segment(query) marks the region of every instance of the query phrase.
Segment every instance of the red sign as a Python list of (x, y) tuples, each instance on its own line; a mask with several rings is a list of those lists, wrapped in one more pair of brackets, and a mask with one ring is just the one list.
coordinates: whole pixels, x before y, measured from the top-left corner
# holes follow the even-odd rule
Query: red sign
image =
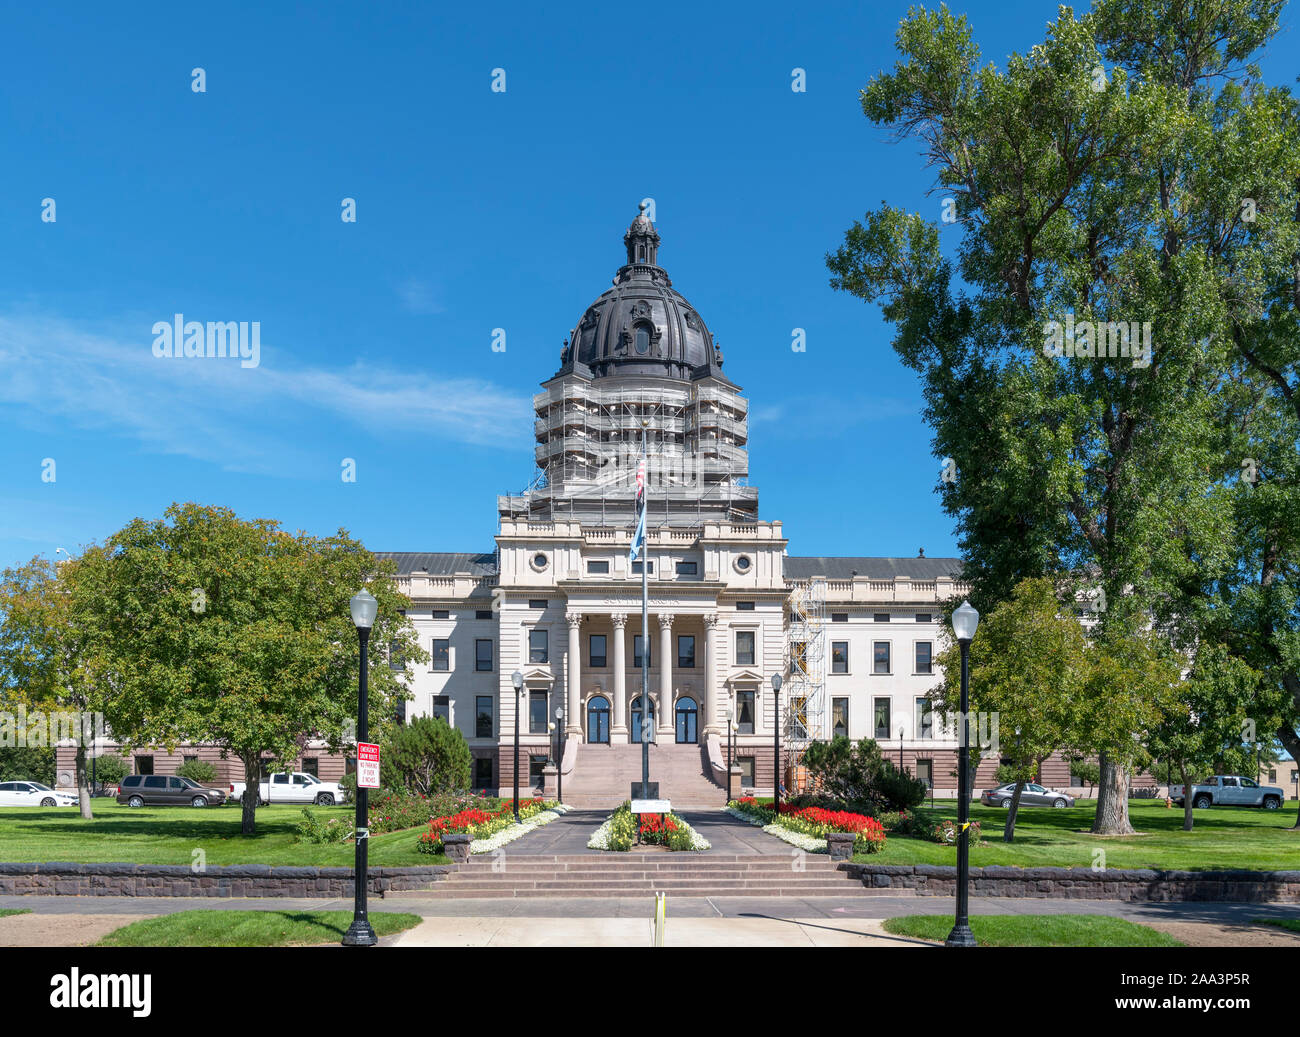
[(380, 772), (380, 752), (378, 744), (366, 743), (358, 743), (357, 768), (357, 788), (380, 788), (379, 776)]

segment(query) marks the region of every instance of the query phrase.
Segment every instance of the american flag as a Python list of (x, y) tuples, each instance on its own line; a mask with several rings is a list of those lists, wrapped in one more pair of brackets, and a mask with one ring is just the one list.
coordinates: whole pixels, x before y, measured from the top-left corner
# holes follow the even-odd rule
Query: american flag
[(641, 503), (644, 494), (645, 488), (646, 462), (644, 457), (639, 460), (636, 475), (636, 497), (638, 504)]

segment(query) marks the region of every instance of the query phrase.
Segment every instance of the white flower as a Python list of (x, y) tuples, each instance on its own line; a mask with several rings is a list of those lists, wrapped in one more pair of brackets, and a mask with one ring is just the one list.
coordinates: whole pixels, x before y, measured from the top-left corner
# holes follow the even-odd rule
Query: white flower
[(519, 838), (538, 827), (556, 819), (561, 815), (553, 809), (548, 809), (523, 820), (519, 823), (510, 825), (486, 839), (475, 839), (471, 842), (470, 853), (477, 854), (490, 852)]
[[(612, 813), (595, 831), (587, 844), (587, 848), (602, 850), (610, 849), (608, 839), (614, 815)], [(686, 830), (691, 838), (691, 851), (703, 851), (711, 849), (711, 843), (698, 834), (692, 827), (676, 814), (669, 814), (678, 826)]]
[(755, 826), (761, 827), (763, 831), (781, 840), (810, 852), (827, 853), (827, 840), (797, 832), (775, 823), (765, 824), (760, 820), (738, 809), (729, 805), (724, 809), (728, 813)]

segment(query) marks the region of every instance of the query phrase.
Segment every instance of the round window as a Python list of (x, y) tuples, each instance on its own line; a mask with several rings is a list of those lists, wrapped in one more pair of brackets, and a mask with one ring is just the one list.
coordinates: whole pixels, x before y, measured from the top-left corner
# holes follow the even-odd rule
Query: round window
[(747, 556), (741, 555), (735, 561), (735, 566), (737, 570), (743, 573), (748, 571), (751, 565), (751, 559)]
[(532, 567), (536, 570), (540, 571), (546, 568), (548, 561), (547, 557), (544, 553), (538, 552), (532, 557)]

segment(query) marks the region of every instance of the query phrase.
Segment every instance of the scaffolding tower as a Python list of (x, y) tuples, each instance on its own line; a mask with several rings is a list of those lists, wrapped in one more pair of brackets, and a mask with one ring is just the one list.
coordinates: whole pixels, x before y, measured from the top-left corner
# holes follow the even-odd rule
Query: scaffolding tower
[(826, 614), (826, 580), (820, 576), (795, 584), (788, 600), (789, 614), (787, 645), (787, 693), (784, 697), (787, 710), (784, 737), (790, 752), (790, 779), (786, 785), (794, 792), (805, 791), (806, 773), (803, 767), (804, 754), (811, 742), (829, 738), (828, 719), (825, 706)]

